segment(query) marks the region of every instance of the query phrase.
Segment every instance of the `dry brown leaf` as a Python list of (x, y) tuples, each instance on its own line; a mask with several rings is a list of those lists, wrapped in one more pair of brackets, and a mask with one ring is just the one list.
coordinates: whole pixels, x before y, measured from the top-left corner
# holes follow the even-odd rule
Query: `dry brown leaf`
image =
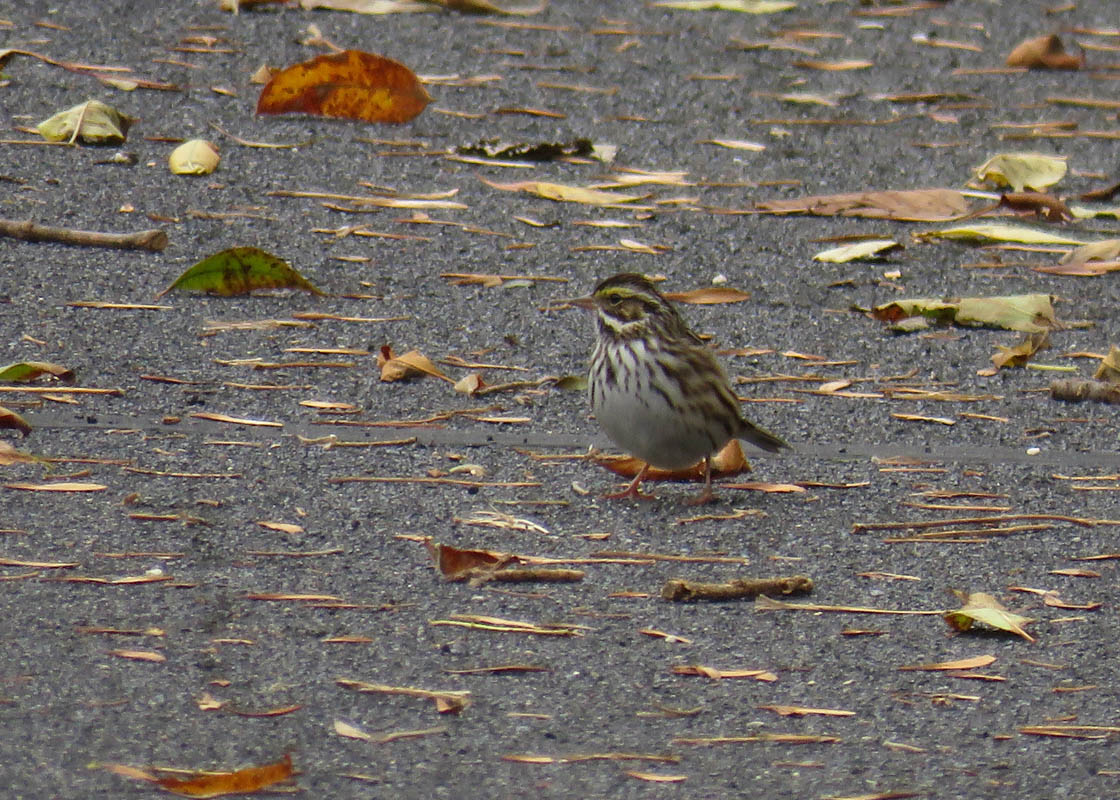
[(390, 345), (383, 345), (380, 350), (377, 359), (377, 364), (381, 372), (380, 380), (384, 382), (393, 382), (423, 375), (430, 375), (454, 384), (456, 382), (444, 373), (429, 359), (417, 350), (411, 350), (399, 356), (395, 355)]
[(25, 436), (29, 435), (32, 430), (31, 426), (20, 414), (0, 405), (0, 428), (6, 428), (20, 431)]
[(19, 450), (9, 443), (5, 441), (0, 441), (0, 466), (6, 466), (15, 463), (35, 463), (41, 459), (29, 453)]
[(757, 202), (754, 208), (776, 214), (805, 213), (821, 216), (850, 216), (907, 221), (921, 221), (930, 222), (955, 220), (969, 213), (969, 205), (964, 195), (957, 189), (928, 189), (871, 191), (812, 196), (787, 200), (777, 200)]
[(1055, 34), (1026, 39), (1015, 47), (1006, 59), (1007, 66), (1016, 67), (1079, 70), (1084, 64), (1084, 55), (1067, 53), (1059, 37)]
[(463, 549), (431, 542), (430, 538), (423, 542), (438, 570), (448, 581), (461, 581), (471, 577), (470, 573), (477, 569), (497, 570), (514, 563), (523, 563), (519, 557), (511, 554), (494, 551)]
[(678, 675), (707, 677), (713, 680), (751, 678), (765, 682), (773, 682), (777, 680), (777, 675), (768, 670), (759, 669), (751, 670), (723, 670), (702, 665), (676, 665), (671, 668), (671, 672)]
[(432, 700), (436, 705), (438, 713), (452, 713), (457, 714), (466, 709), (471, 703), (469, 691), (435, 691), (409, 687), (398, 687), (382, 684), (369, 683), (345, 678), (340, 678), (335, 681), (340, 686), (363, 693), (400, 695)]

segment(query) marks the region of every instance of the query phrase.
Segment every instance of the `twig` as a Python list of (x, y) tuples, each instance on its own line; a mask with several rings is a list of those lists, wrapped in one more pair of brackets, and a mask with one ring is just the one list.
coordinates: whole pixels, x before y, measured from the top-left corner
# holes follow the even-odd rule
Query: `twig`
[(29, 220), (22, 221), (0, 218), (0, 235), (32, 242), (48, 241), (71, 245), (125, 249), (142, 249), (161, 252), (168, 245), (169, 241), (166, 233), (159, 229), (154, 229), (122, 234), (87, 231), (40, 225)]
[(806, 576), (793, 576), (759, 579), (736, 579), (722, 583), (705, 583), (676, 579), (667, 580), (662, 590), (661, 598), (666, 601), (691, 602), (702, 600), (711, 600), (715, 601), (752, 598), (762, 595), (778, 595), (807, 594), (813, 590), (812, 580)]

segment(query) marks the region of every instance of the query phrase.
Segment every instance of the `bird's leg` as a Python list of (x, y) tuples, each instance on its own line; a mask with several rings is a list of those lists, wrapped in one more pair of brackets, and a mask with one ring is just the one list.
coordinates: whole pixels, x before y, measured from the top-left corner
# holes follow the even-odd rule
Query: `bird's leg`
[(711, 485), (711, 458), (708, 456), (704, 458), (705, 486), (701, 494), (686, 501), (690, 505), (701, 505), (717, 501), (717, 496), (713, 493)]
[(650, 465), (646, 462), (641, 469), (626, 489), (620, 492), (604, 494), (603, 499), (631, 499), (650, 500), (654, 499), (654, 495), (650, 494), (642, 493), (639, 488), (641, 482), (646, 476), (650, 469)]

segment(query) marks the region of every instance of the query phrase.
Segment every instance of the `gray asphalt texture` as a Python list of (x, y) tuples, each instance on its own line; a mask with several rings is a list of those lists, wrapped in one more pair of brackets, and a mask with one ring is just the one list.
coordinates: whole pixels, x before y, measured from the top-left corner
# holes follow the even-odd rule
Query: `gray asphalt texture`
[[(125, 65), (186, 90), (115, 92), (90, 77), (20, 57), (4, 67), (3, 138), (92, 96), (139, 118), (123, 148), (140, 156), (136, 167), (99, 165), (113, 150), (0, 144), (4, 216), (97, 231), (164, 227), (172, 243), (162, 254), (0, 241), (0, 361), (51, 360), (76, 370), (80, 386), (123, 389), (123, 396), (79, 396), (76, 407), (9, 392), (0, 402), (26, 414), (36, 430), (18, 445), (44, 457), (127, 461), (74, 464), (4, 466), (3, 484), (69, 475), (108, 486), (97, 494), (0, 491), (0, 557), (16, 561), (77, 562), (69, 570), (0, 565), (0, 795), (16, 798), (140, 797), (159, 791), (95, 768), (100, 763), (226, 770), (292, 755), (304, 797), (747, 797), (1105, 798), (1120, 795), (1116, 728), (1090, 739), (1027, 736), (1025, 725), (1118, 726), (1116, 562), (1070, 559), (1118, 552), (1117, 527), (1060, 523), (972, 543), (888, 543), (905, 530), (854, 534), (852, 524), (981, 515), (907, 507), (929, 489), (999, 494), (934, 502), (1006, 505), (1012, 513), (1120, 520), (1116, 491), (1082, 491), (1056, 475), (1115, 475), (1120, 469), (1115, 409), (1057, 404), (1043, 391), (1054, 373), (1018, 369), (980, 378), (995, 345), (1019, 341), (1013, 332), (952, 329), (953, 337), (896, 336), (852, 309), (903, 297), (1053, 293), (1061, 319), (1093, 323), (1058, 332), (1038, 360), (1090, 373), (1095, 362), (1062, 356), (1120, 343), (1117, 278), (1047, 277), (1018, 264), (1051, 256), (910, 243), (910, 232), (932, 226), (853, 219), (714, 214), (759, 200), (829, 192), (964, 185), (972, 168), (997, 152), (1034, 149), (1070, 157), (1070, 194), (1117, 180), (1116, 139), (1000, 140), (996, 124), (1075, 120), (1082, 130), (1118, 130), (1116, 109), (1046, 104), (1048, 96), (1116, 98), (1116, 71), (953, 76), (954, 68), (996, 67), (1023, 37), (1120, 23), (1113, 0), (1082, 0), (1071, 10), (1048, 14), (1053, 2), (952, 3), (903, 16), (859, 17), (867, 3), (803, 1), (797, 11), (768, 16), (668, 10), (621, 2), (558, 2), (517, 29), (507, 19), (438, 13), (373, 17), (282, 9), (222, 14), (213, 3), (27, 3), (4, 7), (0, 42), (65, 60)], [(436, 380), (381, 384), (370, 355), (353, 368), (261, 370), (220, 361), (317, 359), (286, 347), (394, 348), (527, 368), (526, 374), (485, 370), (488, 381), (579, 373), (592, 343), (588, 317), (546, 307), (620, 270), (665, 274), (668, 290), (696, 289), (719, 275), (753, 295), (748, 303), (682, 309), (721, 348), (772, 348), (775, 353), (727, 359), (732, 376), (819, 375), (823, 380), (915, 374), (914, 384), (999, 398), (968, 403), (832, 398), (797, 392), (818, 382), (742, 383), (748, 416), (796, 444), (794, 453), (752, 456), (754, 481), (868, 484), (782, 495), (722, 489), (722, 503), (699, 511), (683, 504), (697, 486), (658, 483), (655, 502), (629, 504), (598, 499), (618, 480), (585, 461), (537, 462), (525, 450), (575, 455), (602, 441), (579, 393), (547, 389), (469, 399)], [(254, 70), (305, 60), (321, 51), (299, 43), (313, 22), (331, 42), (395, 57), (423, 75), (502, 76), (476, 87), (430, 86), (434, 105), (405, 127), (379, 127), (302, 117), (255, 118)], [(367, 139), (419, 140), (429, 152), (493, 137), (530, 143), (584, 137), (619, 146), (617, 166), (686, 171), (696, 187), (641, 187), (655, 198), (696, 197), (645, 217), (499, 192), (478, 179), (594, 183), (604, 165), (549, 164), (523, 171), (382, 153), (406, 148)], [(812, 603), (910, 610), (953, 608), (951, 589), (988, 592), (1030, 618), (1036, 642), (1001, 633), (953, 634), (939, 617), (756, 611), (750, 602), (684, 605), (657, 599), (666, 578), (714, 580), (796, 573), (813, 577)], [(746, 557), (748, 565), (704, 561), (590, 565), (580, 584), (472, 587), (436, 576), (421, 545), (400, 535), (531, 555), (584, 559), (603, 551)], [(158, 312), (70, 307), (81, 299), (144, 304), (202, 256), (246, 244), (283, 256), (332, 296), (224, 298), (169, 294)], [(430, 217), (502, 233), (403, 222), (405, 210), (349, 214), (268, 191), (364, 192), (361, 181), (413, 193), (455, 190), (469, 211), (430, 211)], [(885, 263), (818, 264), (819, 238), (872, 232), (912, 244)], [(533, 636), (430, 625), (458, 613), (587, 626), (580, 638)], [(222, 147), (222, 167), (209, 178), (173, 178), (165, 167), (171, 138), (211, 137)], [(351, 428), (322, 424), (334, 420), (400, 420), (493, 404), (528, 424), (494, 425), (458, 416), (435, 428)], [(302, 311), (408, 320), (382, 323), (319, 320), (313, 327), (201, 334), (207, 322), (281, 319)], [(472, 693), (464, 713), (440, 716), (428, 699), (354, 693), (336, 679)], [(537, 482), (525, 488), (330, 481), (340, 476), (420, 477), (478, 464), (484, 482)], [(450, 285), (441, 271), (546, 275), (569, 281), (494, 289)], [(683, 744), (674, 739), (769, 734), (832, 735), (838, 742)], [(608, 759), (537, 765), (502, 759), (519, 753), (561, 758), (605, 752), (673, 756), (677, 762)], [(673, 665), (773, 670), (775, 682), (676, 676)], [(970, 678), (898, 668), (989, 654), (997, 660)], [(457, 521), (488, 509), (534, 521), (548, 533), (473, 527)], [(961, 92), (975, 101), (892, 106), (878, 92)], [(338, 737), (336, 720), (378, 735), (443, 727), (444, 732), (379, 744)], [(870, 58), (873, 69), (830, 73), (793, 66), (805, 58)], [(660, 255), (572, 249), (625, 237), (670, 248)], [(738, 49), (733, 40), (771, 40), (787, 29), (831, 34), (790, 40), (799, 49)], [(298, 439), (333, 435), (346, 442), (418, 437), (414, 445), (327, 448)], [(254, 593), (327, 594), (350, 608), (250, 599)], [(169, 50), (188, 35), (214, 35), (233, 52), (205, 54)], [(252, 428), (191, 419), (196, 411), (278, 421), (284, 428)], [(792, 90), (839, 94), (837, 108), (788, 104), (775, 96)], [(437, 111), (488, 112), (500, 107), (553, 108), (566, 119), (488, 113), (475, 120)], [(350, 225), (428, 241), (335, 237), (313, 231)], [(130, 578), (157, 568), (172, 581), (116, 585), (63, 581), (68, 577)], [(1090, 240), (1118, 235), (1114, 219), (1057, 226)], [(507, 664), (540, 664), (544, 672), (455, 675), (449, 671)], [(298, 404), (310, 400), (356, 403), (362, 413), (339, 418)], [(758, 154), (697, 143), (709, 138), (755, 139), (769, 148)], [(848, 710), (853, 716), (777, 716), (773, 705)], [(539, 80), (619, 88), (613, 95), (539, 88)], [(308, 144), (295, 150), (241, 147), (210, 124), (248, 140)], [(913, 44), (915, 33), (979, 45), (981, 52)], [(678, 524), (682, 518), (740, 508), (763, 514)], [(954, 417), (952, 426), (897, 420), (892, 412)], [(886, 120), (882, 125), (798, 125), (796, 119)], [(595, 229), (576, 221), (627, 218), (640, 228)], [(120, 658), (119, 649), (158, 650), (163, 664)], [(682, 783), (654, 784), (627, 772), (685, 776)], [(250, 391), (227, 383), (289, 384), (307, 388)], [(1065, 33), (1064, 39), (1117, 46), (1118, 38)], [(1074, 610), (1011, 587), (1052, 590)], [(922, 471), (899, 471), (888, 456), (916, 458)], [(815, 366), (786, 350), (854, 364)], [(303, 532), (266, 530), (259, 521), (295, 522)], [(1114, 49), (1088, 51), (1097, 64), (1120, 61)], [(182, 515), (195, 521), (143, 521), (134, 514)], [(330, 555), (287, 557), (254, 553), (338, 550)], [(161, 628), (163, 636), (83, 632)], [(1097, 570), (1097, 579), (1051, 573), (1072, 568)], [(285, 716), (244, 716), (297, 704)], [(151, 472), (235, 475), (185, 479)], [(1007, 268), (967, 267), (1000, 257)], [(205, 693), (227, 705), (201, 710)]]

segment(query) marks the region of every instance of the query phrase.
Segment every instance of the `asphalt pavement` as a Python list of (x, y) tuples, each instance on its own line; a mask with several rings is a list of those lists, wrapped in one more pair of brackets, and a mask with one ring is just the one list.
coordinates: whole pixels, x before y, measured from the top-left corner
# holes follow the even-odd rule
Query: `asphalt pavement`
[[(1115, 406), (1056, 403), (1046, 390), (1053, 377), (1088, 377), (1120, 333), (1118, 278), (1043, 275), (1059, 256), (1047, 248), (1003, 250), (911, 239), (938, 224), (749, 212), (756, 201), (878, 189), (963, 188), (975, 167), (1000, 151), (1033, 150), (1069, 158), (1058, 192), (1071, 197), (1118, 181), (1120, 24), (1113, 1), (895, 4), (801, 1), (795, 10), (762, 15), (577, 0), (518, 17), (441, 12), (373, 16), (266, 6), (229, 14), (213, 3), (26, 3), (0, 8), (0, 45), (84, 65), (122, 66), (180, 90), (113, 90), (82, 70), (18, 54), (2, 66), (1, 217), (110, 233), (162, 228), (171, 242), (161, 253), (0, 240), (0, 362), (49, 361), (75, 370), (76, 386), (115, 393), (3, 391), (0, 403), (26, 416), (33, 432), (0, 437), (47, 461), (0, 466), (0, 795), (15, 798), (145, 797), (160, 791), (103, 765), (226, 771), (291, 758), (305, 797), (1104, 798), (1120, 796), (1117, 586), (1120, 450)], [(701, 510), (685, 504), (696, 485), (655, 484), (656, 501), (624, 504), (599, 497), (622, 481), (583, 457), (592, 444), (608, 450), (580, 394), (543, 379), (580, 374), (593, 340), (589, 317), (556, 304), (620, 270), (663, 275), (667, 291), (723, 284), (751, 293), (746, 302), (681, 308), (722, 352), (750, 417), (795, 445), (788, 454), (749, 454), (755, 469)], [(330, 43), (388, 55), (427, 77), (432, 106), (402, 127), (254, 114), (259, 66), (286, 66), (326, 51), (308, 38), (313, 24)], [(952, 327), (898, 336), (860, 310), (905, 297), (966, 297), (1048, 292), (1064, 326), (1030, 367), (978, 375), (1020, 333)], [(230, 246), (258, 246), (286, 259), (326, 293), (227, 298), (159, 292), (200, 258)], [(422, 541), (573, 561), (586, 575), (577, 583), (449, 583), (434, 572)], [(812, 578), (811, 609), (763, 610), (752, 601), (682, 604), (659, 599), (666, 579), (717, 581), (799, 574)], [(35, 123), (94, 96), (137, 118), (123, 146), (106, 148), (33, 145)], [(557, 162), (514, 168), (446, 159), (444, 150), (485, 140), (564, 143), (581, 137), (619, 148), (613, 164)], [(590, 186), (622, 168), (659, 174), (630, 188), (640, 209), (564, 204), (490, 185), (533, 180)], [(382, 347), (423, 352), (456, 381), (477, 365), (488, 385), (525, 380), (520, 387), (469, 397), (438, 378), (382, 383), (375, 361)], [(937, 612), (961, 605), (952, 591), (988, 593), (1031, 622), (1027, 634), (950, 630)], [(1000, 72), (1007, 53), (1024, 38), (1053, 33), (1088, 60), (1083, 71)], [(819, 263), (811, 258), (844, 236), (891, 236), (907, 246), (879, 262)], [(212, 138), (223, 162), (209, 177), (173, 177), (165, 165), (176, 140)], [(1000, 218), (1087, 241), (1119, 236), (1115, 217), (1061, 223)], [(349, 196), (388, 192), (466, 207), (356, 209)], [(443, 714), (424, 693), (359, 692), (343, 681), (470, 695), (466, 708)], [(453, 282), (446, 272), (526, 276), (497, 287)], [(530, 632), (488, 629), (478, 616), (537, 625)], [(17, 489), (67, 482), (102, 487), (84, 492)], [(813, 61), (871, 62), (864, 68), (820, 70)], [(119, 149), (136, 163), (105, 163)]]

